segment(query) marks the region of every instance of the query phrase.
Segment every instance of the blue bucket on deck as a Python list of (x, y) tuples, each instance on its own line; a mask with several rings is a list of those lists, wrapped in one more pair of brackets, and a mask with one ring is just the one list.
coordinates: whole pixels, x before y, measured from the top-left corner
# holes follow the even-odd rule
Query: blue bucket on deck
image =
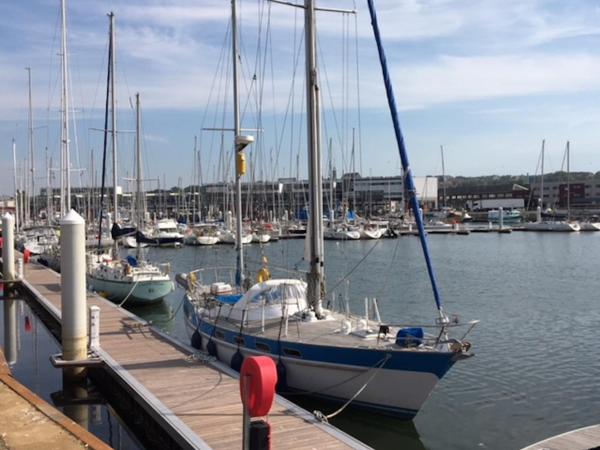
[(399, 330), (396, 336), (396, 344), (402, 347), (414, 347), (420, 345), (422, 342), (424, 334), (423, 329), (418, 327), (412, 328), (403, 328)]

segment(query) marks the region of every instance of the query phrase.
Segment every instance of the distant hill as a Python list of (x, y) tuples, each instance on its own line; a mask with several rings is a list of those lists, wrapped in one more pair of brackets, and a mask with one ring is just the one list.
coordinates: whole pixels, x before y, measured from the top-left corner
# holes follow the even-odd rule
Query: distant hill
[[(539, 181), (540, 176), (528, 175), (496, 175), (469, 177), (459, 176), (450, 176), (446, 176), (447, 187), (484, 186), (490, 186), (512, 184), (518, 184), (526, 186)], [(600, 180), (600, 172), (593, 173), (591, 172), (571, 172), (569, 177), (571, 182), (595, 180)], [(551, 182), (566, 181), (568, 174), (564, 171), (559, 171), (550, 173), (544, 175), (544, 180)], [(441, 184), (443, 177), (438, 175), (438, 180)]]

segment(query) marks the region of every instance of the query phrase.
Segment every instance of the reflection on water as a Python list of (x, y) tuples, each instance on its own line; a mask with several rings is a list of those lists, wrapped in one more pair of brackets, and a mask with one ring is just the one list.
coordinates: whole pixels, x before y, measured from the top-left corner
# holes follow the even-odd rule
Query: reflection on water
[(3, 318), (4, 322), (4, 354), (9, 367), (17, 363), (17, 352), (19, 337), (18, 338), (17, 317), (17, 301), (12, 299), (6, 299), (3, 303), (3, 310), (4, 314)]
[(173, 310), (171, 304), (163, 299), (160, 301), (146, 305), (133, 304), (127, 308), (136, 315), (143, 318), (168, 333), (172, 332), (174, 328), (174, 322), (177, 311)]
[[(374, 414), (369, 412), (348, 408), (335, 417), (329, 420), (331, 424), (345, 431), (360, 440), (367, 443), (375, 449), (409, 449), (420, 450), (425, 448), (420, 439), (419, 433), (412, 421), (400, 420), (393, 418)], [(338, 410), (339, 404), (333, 405), (329, 402), (317, 399), (294, 395), (286, 397), (309, 411), (319, 410), (326, 415)]]
[(0, 322), (3, 328), (2, 345), (13, 376), (21, 383), (83, 427), (91, 432), (115, 449), (142, 449), (143, 447), (130, 432), (91, 382), (86, 380), (79, 384), (63, 379), (63, 371), (51, 366), (49, 356), (60, 352), (60, 347), (53, 337), (35, 315), (24, 300), (0, 299), (2, 315)]
[[(597, 374), (600, 370), (600, 359), (596, 358), (600, 312), (597, 304), (600, 281), (590, 270), (600, 264), (600, 233), (535, 234), (515, 233), (508, 235), (492, 233), (466, 236), (430, 236), (430, 246), (446, 310), (468, 319), (481, 319), (470, 337), (476, 357), (456, 364), (438, 385), (414, 421), (406, 422), (346, 410), (332, 422), (377, 449), (449, 449), (480, 448), (495, 449), (518, 448), (552, 435), (600, 422), (600, 392)], [(435, 316), (434, 301), (429, 287), (418, 238), (405, 237), (386, 241), (325, 242), (327, 287), (331, 289), (371, 250), (368, 260), (352, 273), (349, 292), (353, 309), (360, 312), (363, 297), (377, 297), (385, 321), (432, 321)], [(148, 258), (157, 262), (170, 261), (173, 274), (193, 268), (236, 265), (232, 246), (213, 246), (176, 249), (149, 249)], [(271, 265), (292, 269), (303, 266), (304, 240), (289, 240), (260, 246), (252, 245), (244, 247), (251, 271), (255, 274), (263, 254), (268, 256)], [(180, 309), (183, 290), (177, 289), (158, 305), (134, 311), (157, 324), (163, 323), (170, 334), (188, 342)], [(302, 399), (302, 404), (309, 410), (319, 409), (328, 414), (338, 408)]]

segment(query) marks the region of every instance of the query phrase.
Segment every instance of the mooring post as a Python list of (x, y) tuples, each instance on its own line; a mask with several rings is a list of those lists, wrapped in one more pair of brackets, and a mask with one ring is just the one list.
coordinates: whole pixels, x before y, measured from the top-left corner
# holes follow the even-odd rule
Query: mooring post
[(90, 350), (94, 350), (99, 349), (100, 345), (100, 307), (94, 305), (89, 308), (90, 338), (90, 345), (89, 343)]
[[(77, 212), (71, 210), (61, 219), (61, 235), (60, 239), (61, 251), (61, 288), (63, 360), (68, 361), (87, 360), (88, 329), (87, 324), (86, 267), (85, 244), (85, 221)], [(85, 370), (81, 367), (68, 367), (65, 374), (74, 377), (83, 376)]]
[(17, 260), (17, 278), (19, 279), (23, 279), (24, 277), (24, 262), (22, 257), (19, 257)]
[(502, 230), (504, 227), (504, 221), (503, 223), (504, 217), (504, 213), (503, 208), (501, 205), (499, 208), (499, 230)]
[(2, 224), (3, 244), (2, 248), (3, 268), (3, 278), (6, 280), (15, 280), (14, 243), (14, 230), (15, 220), (11, 213), (5, 213), (2, 218)]

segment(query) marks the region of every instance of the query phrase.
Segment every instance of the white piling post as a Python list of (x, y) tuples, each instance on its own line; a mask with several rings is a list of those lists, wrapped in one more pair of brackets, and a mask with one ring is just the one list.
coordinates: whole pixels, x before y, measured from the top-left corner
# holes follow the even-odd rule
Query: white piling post
[(503, 225), (504, 214), (503, 207), (499, 207), (499, 229), (502, 231), (504, 223)]
[(90, 337), (90, 341), (89, 346), (91, 350), (95, 350), (100, 348), (100, 307), (94, 305), (89, 308), (89, 315), (90, 331), (89, 333)]
[(367, 322), (368, 325), (369, 315), (369, 310), (368, 297), (365, 297), (364, 300), (364, 312), (365, 310), (364, 318)]
[[(71, 210), (61, 219), (61, 286), (63, 358), (65, 361), (82, 360), (87, 359), (88, 330), (87, 325), (86, 266), (85, 243), (85, 221), (77, 212)], [(83, 368), (71, 368), (69, 373), (73, 376), (80, 376), (83, 372)]]
[(2, 246), (3, 269), (3, 276), (5, 280), (15, 280), (14, 251), (14, 229), (15, 219), (10, 213), (6, 213), (2, 218), (3, 248)]
[(538, 206), (536, 212), (536, 221), (537, 223), (541, 223), (542, 221), (542, 210), (541, 206)]
[(19, 279), (23, 279), (24, 275), (24, 265), (23, 258), (21, 257), (17, 259), (17, 276)]

